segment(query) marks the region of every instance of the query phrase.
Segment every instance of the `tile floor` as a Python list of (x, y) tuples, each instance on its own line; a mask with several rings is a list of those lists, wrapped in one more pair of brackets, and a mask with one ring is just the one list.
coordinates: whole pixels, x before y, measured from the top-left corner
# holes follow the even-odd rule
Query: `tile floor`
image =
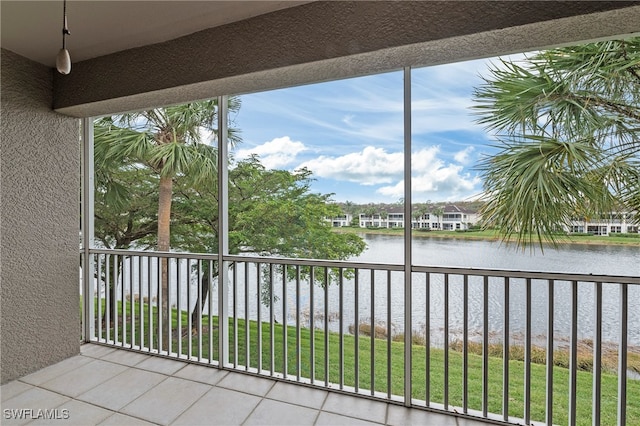
[[(81, 354), (2, 386), (0, 390), (2, 411), (0, 423), (4, 425), (153, 425), (364, 425), (368, 424), (480, 426), (487, 423), (402, 407), (380, 401), (375, 401), (228, 371), (91, 344), (81, 346)], [(59, 419), (48, 419), (37, 409), (43, 410)]]

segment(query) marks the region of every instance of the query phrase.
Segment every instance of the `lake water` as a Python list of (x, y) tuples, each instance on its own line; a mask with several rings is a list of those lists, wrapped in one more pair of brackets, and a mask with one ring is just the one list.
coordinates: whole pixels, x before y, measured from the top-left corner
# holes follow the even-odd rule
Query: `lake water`
[[(640, 276), (640, 247), (620, 246), (566, 245), (556, 249), (545, 249), (544, 253), (517, 250), (513, 247), (496, 242), (455, 239), (415, 238), (413, 248), (414, 265), (464, 267), (612, 275)], [(347, 332), (356, 323), (373, 323), (389, 329), (392, 334), (402, 333), (405, 313), (403, 273), (397, 272), (390, 273), (390, 282), (386, 272), (376, 272), (373, 287), (374, 315), (371, 314), (371, 271), (360, 271), (358, 292), (358, 306), (356, 311), (354, 279), (345, 279), (342, 291), (343, 330)], [(277, 277), (273, 288), (277, 301), (273, 308), (274, 317), (281, 323), (286, 313), (286, 323), (294, 325), (299, 316), (302, 326), (309, 326), (312, 311), (315, 327), (324, 328), (326, 316), (328, 329), (339, 331), (340, 294), (338, 285), (329, 286), (326, 312), (323, 288), (314, 285), (314, 302), (312, 307), (308, 280), (301, 280), (299, 299), (300, 310), (296, 312), (296, 286), (294, 281), (288, 281), (284, 297), (281, 277)], [(367, 250), (351, 260), (357, 261), (401, 264), (403, 260), (403, 238), (395, 236), (364, 234)], [(444, 344), (444, 278), (442, 274), (433, 274), (430, 279), (430, 330), (432, 344), (440, 346)], [(554, 289), (554, 333), (557, 346), (567, 345), (570, 328), (570, 282), (556, 282)], [(547, 327), (548, 291), (546, 281), (532, 280), (532, 332), (534, 344), (544, 346)], [(603, 341), (614, 343), (619, 339), (619, 291), (617, 285), (603, 284)], [(471, 339), (480, 340), (483, 328), (483, 285), (481, 277), (469, 277), (468, 327)], [(524, 334), (525, 320), (525, 281), (512, 279), (510, 285), (510, 333), (512, 340), (517, 342)], [(449, 281), (449, 339), (461, 339), (463, 326), (463, 277), (451, 275)], [(489, 327), (491, 340), (501, 341), (504, 295), (504, 280), (496, 278), (489, 281)], [(592, 339), (594, 327), (593, 283), (579, 283), (578, 334), (581, 339)], [(259, 293), (255, 268), (248, 270), (249, 285), (239, 284), (235, 290), (236, 298), (235, 308), (238, 317), (245, 317), (245, 293), (249, 295), (248, 318), (257, 319)], [(424, 274), (414, 274), (413, 281), (412, 329), (417, 333), (424, 332), (426, 321), (426, 280)], [(629, 345), (640, 347), (640, 286), (630, 285), (629, 290), (628, 333)], [(187, 272), (186, 264), (181, 265), (180, 279), (181, 308), (193, 308), (197, 297), (196, 274)], [(130, 292), (129, 279), (133, 276), (133, 293), (139, 293), (137, 265), (134, 261), (134, 274), (125, 273), (125, 294)], [(261, 315), (262, 321), (269, 321), (269, 309), (263, 305)], [(244, 283), (244, 267), (237, 271), (237, 283)], [(145, 283), (147, 266), (142, 266), (142, 279)], [(174, 290), (171, 297), (174, 305), (178, 291)], [(142, 297), (148, 296), (143, 283)], [(232, 287), (230, 299), (232, 305), (234, 292)], [(190, 305), (186, 304), (189, 291)], [(178, 282), (174, 276), (173, 286)]]
[[(640, 275), (640, 247), (624, 246), (565, 245), (555, 249), (525, 251), (496, 241), (478, 241), (457, 239), (415, 238), (412, 246), (414, 265), (463, 267), (608, 275)], [(353, 260), (393, 263), (403, 263), (403, 239), (395, 236), (365, 234), (368, 249)], [(558, 345), (566, 344), (570, 331), (570, 282), (556, 282), (554, 292), (554, 332)], [(545, 339), (547, 326), (548, 292), (546, 281), (532, 281), (532, 330), (534, 341), (542, 345)], [(613, 342), (618, 341), (620, 304), (618, 286), (603, 284), (603, 340)], [(589, 339), (593, 337), (594, 323), (594, 313), (593, 284), (580, 282), (578, 300), (578, 332), (580, 338)], [(525, 317), (525, 291), (524, 280), (510, 280), (510, 327), (515, 339), (524, 335)], [(451, 276), (449, 286), (449, 324), (453, 339), (461, 337), (463, 320), (463, 285), (461, 277)], [(491, 279), (489, 287), (489, 320), (491, 335), (499, 339), (502, 329), (504, 286), (502, 279)], [(479, 338), (482, 328), (482, 310), (483, 292), (482, 279), (478, 277), (469, 277), (469, 323), (470, 335)], [(433, 275), (430, 284), (431, 330), (436, 343), (443, 326), (444, 282), (442, 275)], [(640, 286), (629, 286), (628, 337), (630, 345), (640, 345)], [(425, 282), (414, 278), (412, 292), (414, 303), (413, 328), (418, 330), (425, 321)], [(402, 276), (392, 280), (392, 322), (402, 325)]]

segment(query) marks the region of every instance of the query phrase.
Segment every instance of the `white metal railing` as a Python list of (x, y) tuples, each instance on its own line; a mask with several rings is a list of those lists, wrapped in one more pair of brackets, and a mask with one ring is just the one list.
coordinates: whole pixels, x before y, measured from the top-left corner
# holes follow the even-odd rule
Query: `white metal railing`
[[(591, 374), (590, 422), (600, 425), (603, 397), (609, 405), (614, 397), (616, 424), (625, 425), (628, 409), (639, 410), (639, 397), (628, 398), (627, 384), (640, 390), (640, 381), (627, 378), (627, 355), (630, 348), (640, 346), (640, 311), (630, 310), (630, 288), (633, 306), (640, 304), (640, 278), (483, 269), (411, 266), (410, 297), (406, 299), (405, 265), (223, 255), (228, 283), (218, 282), (219, 255), (91, 249), (89, 253), (94, 280), (83, 284), (86, 303), (84, 317), (89, 319), (87, 340), (302, 383), (433, 410), (514, 423), (554, 422), (561, 410), (570, 425), (581, 423), (578, 415), (585, 412), (579, 401), (578, 375)], [(604, 344), (608, 346), (617, 345), (617, 395), (602, 395), (603, 371), (601, 365)], [(578, 350), (582, 340), (592, 340), (592, 369), (590, 373), (580, 372)], [(568, 352), (569, 367), (560, 371), (553, 361), (562, 350)], [(531, 357), (536, 348), (544, 348), (544, 375)], [(162, 297), (162, 259), (166, 259), (168, 292)], [(515, 350), (523, 351), (523, 367), (510, 361)], [(537, 401), (541, 385), (544, 389), (545, 402)], [(498, 346), (502, 354), (490, 354), (490, 349)], [(557, 401), (564, 395), (565, 406)]]

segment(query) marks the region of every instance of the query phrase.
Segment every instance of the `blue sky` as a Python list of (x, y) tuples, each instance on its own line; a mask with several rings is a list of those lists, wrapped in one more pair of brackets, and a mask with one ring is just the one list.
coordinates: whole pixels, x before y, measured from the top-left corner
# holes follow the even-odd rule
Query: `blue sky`
[[(312, 190), (321, 193), (334, 193), (334, 201), (371, 202), (397, 202), (403, 195), (403, 73), (399, 71), (388, 73), (251, 94), (241, 96), (242, 105), (233, 125), (240, 130), (243, 141), (233, 152), (236, 161), (256, 153), (266, 167), (290, 170), (306, 167), (312, 171), (315, 179)], [(480, 75), (487, 75), (488, 59), (416, 69), (412, 72), (412, 154), (413, 202), (466, 200), (476, 198), (481, 192), (481, 181), (474, 166), (480, 157), (491, 152), (492, 138), (477, 124), (470, 108), (473, 88), (481, 82)]]

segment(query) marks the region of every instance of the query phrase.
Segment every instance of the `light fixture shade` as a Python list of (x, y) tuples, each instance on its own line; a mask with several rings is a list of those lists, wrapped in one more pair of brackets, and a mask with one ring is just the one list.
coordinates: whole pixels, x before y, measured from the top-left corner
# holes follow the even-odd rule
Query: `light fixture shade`
[(71, 69), (71, 61), (70, 57), (69, 52), (66, 48), (61, 48), (56, 57), (56, 67), (59, 73), (66, 75), (70, 73)]

